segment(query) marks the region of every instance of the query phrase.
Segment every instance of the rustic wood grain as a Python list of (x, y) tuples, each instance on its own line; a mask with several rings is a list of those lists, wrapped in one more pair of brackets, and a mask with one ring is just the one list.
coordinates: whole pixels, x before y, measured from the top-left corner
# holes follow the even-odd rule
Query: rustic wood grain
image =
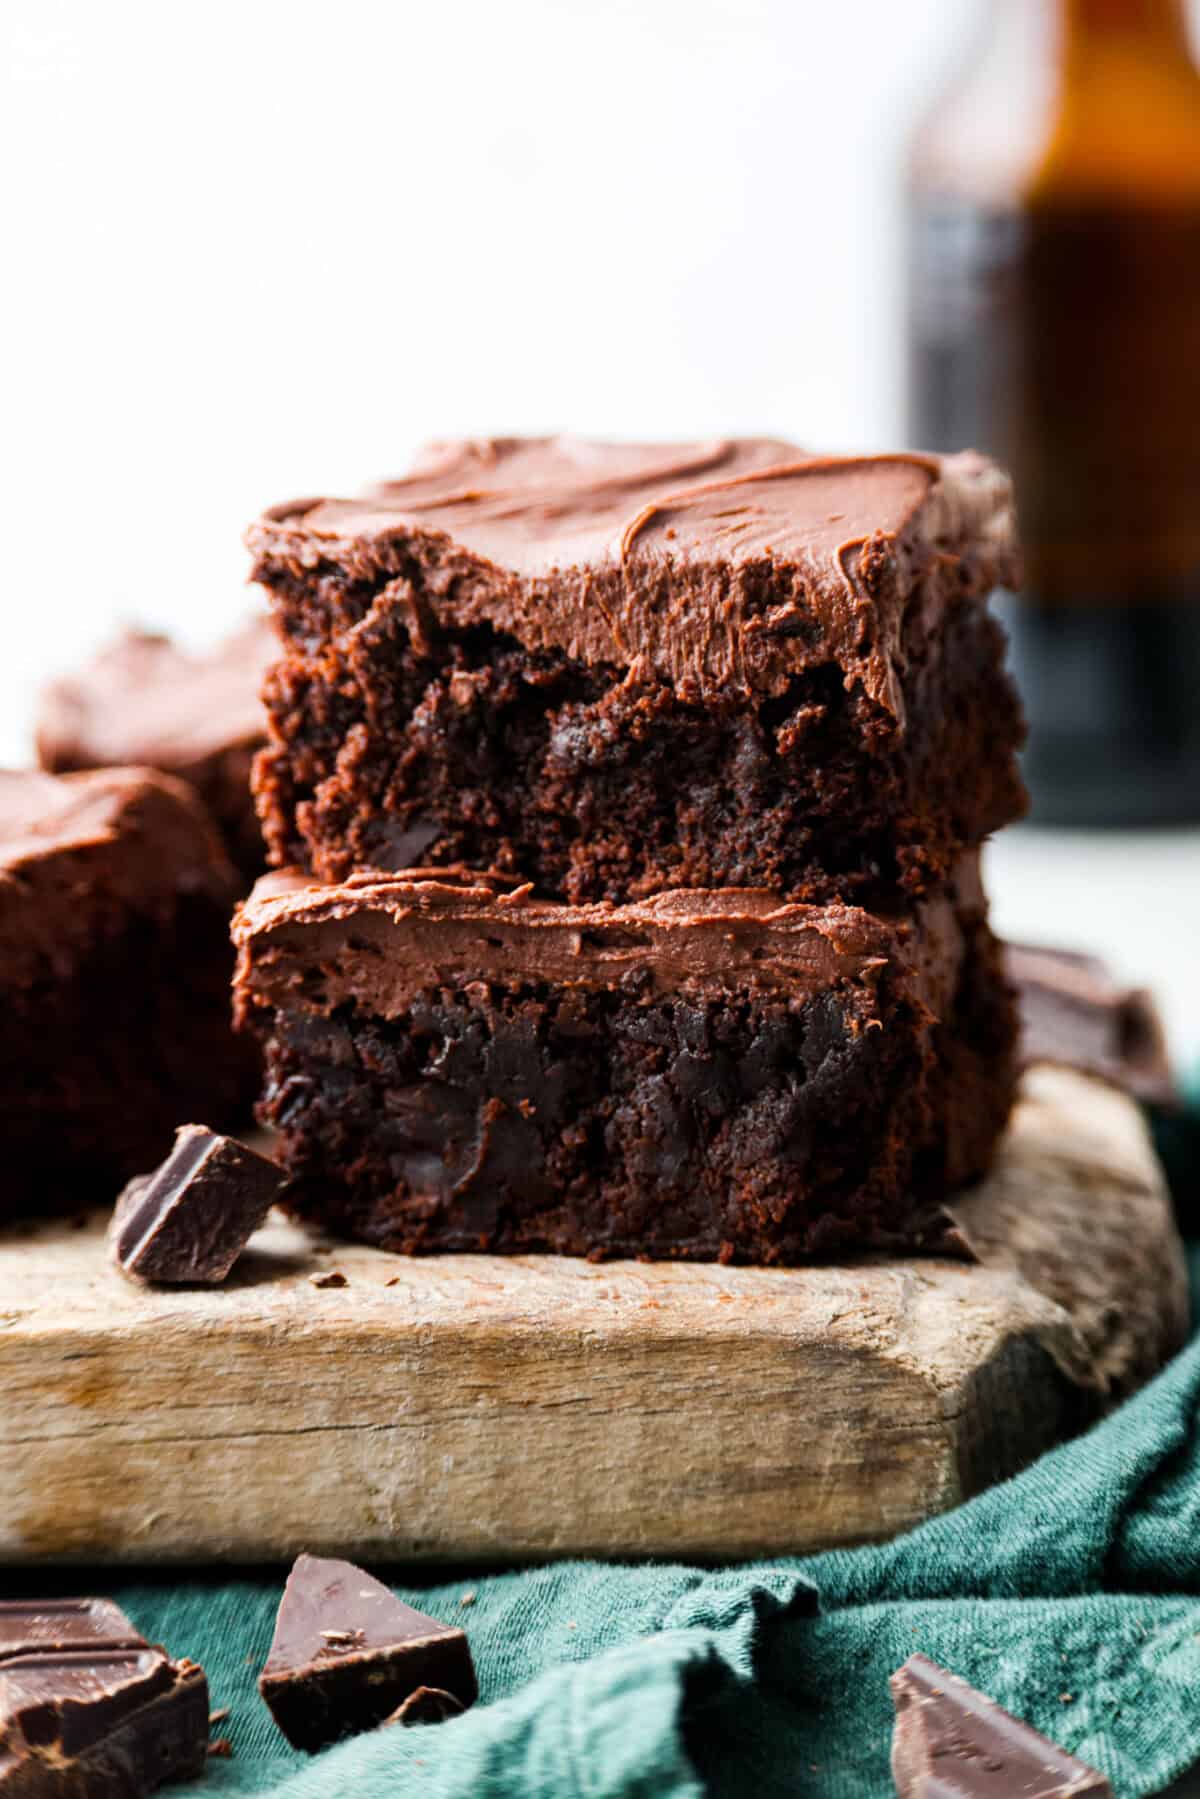
[[(321, 1246), (285, 1221), (270, 1221), (224, 1289), (143, 1291), (107, 1264), (100, 1216), (0, 1238), (0, 1560), (283, 1558), (301, 1549), (366, 1557), (507, 1559), (576, 1553), (722, 1556), (795, 1551), (890, 1534), (1007, 1475), (1147, 1375), (1179, 1341), (1185, 1324), (1183, 1264), (1161, 1179), (1137, 1109), (1122, 1096), (1069, 1071), (1034, 1069), (993, 1177), (954, 1208), (982, 1261), (880, 1260), (789, 1270), (462, 1256), (411, 1261), (360, 1248)], [(313, 1273), (337, 1268), (349, 1285), (314, 1287)]]

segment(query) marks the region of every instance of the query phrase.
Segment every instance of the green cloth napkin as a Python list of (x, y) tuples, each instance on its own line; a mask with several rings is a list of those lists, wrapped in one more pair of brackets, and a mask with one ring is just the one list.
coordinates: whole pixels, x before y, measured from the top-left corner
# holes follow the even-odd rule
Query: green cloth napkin
[[(461, 1799), (730, 1799), (739, 1798), (888, 1799), (891, 1714), (887, 1675), (917, 1648), (936, 1658), (1110, 1776), (1118, 1799), (1153, 1793), (1200, 1758), (1200, 1337), (1148, 1387), (1102, 1424), (976, 1500), (884, 1546), (719, 1569), (578, 1563), (396, 1587), (405, 1600), (468, 1629), (482, 1688), (478, 1706), (445, 1725), (377, 1730), (310, 1759), (290, 1751), (257, 1696), (255, 1681), (269, 1643), (284, 1571), (234, 1580), (196, 1577), (117, 1585), (114, 1594), (149, 1638), (205, 1663), (216, 1707), (229, 1706), (233, 1759), (212, 1761), (204, 1793), (295, 1799)], [(1170, 1135), (1181, 1199), (1196, 1181), (1195, 1143)], [(114, 1591), (110, 1577), (91, 1573), (88, 1589)], [(83, 1585), (78, 1574), (56, 1578), (56, 1591)], [(1193, 1290), (1200, 1286), (1200, 1245), (1192, 1253)], [(46, 1576), (20, 1587), (46, 1589)]]

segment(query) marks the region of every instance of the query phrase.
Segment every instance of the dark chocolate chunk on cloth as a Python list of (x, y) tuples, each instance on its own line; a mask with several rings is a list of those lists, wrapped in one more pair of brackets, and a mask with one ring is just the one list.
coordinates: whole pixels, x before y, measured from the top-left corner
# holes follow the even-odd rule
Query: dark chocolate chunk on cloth
[(169, 1783), (193, 1778), (205, 1768), (208, 1738), (208, 1687), (203, 1669), (191, 1661), (172, 1663), (164, 1652), (143, 1642), (119, 1647), (93, 1643), (88, 1648), (50, 1648), (11, 1657), (0, 1663), (0, 1794), (5, 1799), (140, 1799)]
[[(296, 1747), (312, 1753), (341, 1738), (377, 1727), (422, 1691), (446, 1692), (459, 1710), (471, 1705), (479, 1693), (470, 1650), (462, 1627), (446, 1625), (394, 1597), (387, 1587), (349, 1562), (301, 1555), (291, 1571), (279, 1609), (271, 1652), (259, 1681), (260, 1691), (285, 1736)], [(427, 1704), (425, 1721), (432, 1721), (432, 1708)]]
[(145, 1640), (127, 1617), (111, 1600), (99, 1598), (57, 1598), (0, 1601), (0, 1664), (16, 1656), (102, 1648), (142, 1647)]
[(150, 1174), (133, 1178), (119, 1196), (109, 1231), (111, 1254), (124, 1271), (146, 1281), (175, 1284), (216, 1283), (224, 1279), (283, 1188), (284, 1178), (275, 1164), (235, 1140), (196, 1125), (185, 1125), (177, 1132), (175, 1145), (167, 1159)]
[(1104, 1777), (1008, 1713), (959, 1678), (920, 1654), (912, 1656), (892, 1677), (891, 1688), (896, 1709), (891, 1765), (899, 1799), (1062, 1799), (1112, 1799), (1112, 1788)]

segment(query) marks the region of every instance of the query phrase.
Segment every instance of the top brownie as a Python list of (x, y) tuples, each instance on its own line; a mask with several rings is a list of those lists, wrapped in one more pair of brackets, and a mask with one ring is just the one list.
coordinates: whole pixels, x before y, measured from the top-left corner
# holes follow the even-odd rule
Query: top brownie
[(356, 866), (465, 863), (528, 876), (542, 893), (578, 901), (638, 897), (669, 886), (761, 885), (795, 898), (867, 900), (940, 882), (961, 852), (1022, 811), (1019, 704), (1003, 668), (1003, 637), (985, 608), (988, 592), (1018, 575), (1009, 481), (981, 456), (814, 457), (773, 439), (658, 447), (512, 439), (434, 446), (406, 478), (381, 484), (358, 500), (314, 499), (274, 508), (249, 533), (257, 578), (268, 588), (287, 650), (265, 687), (271, 737), (255, 772), (261, 817), (273, 857), (339, 879)]

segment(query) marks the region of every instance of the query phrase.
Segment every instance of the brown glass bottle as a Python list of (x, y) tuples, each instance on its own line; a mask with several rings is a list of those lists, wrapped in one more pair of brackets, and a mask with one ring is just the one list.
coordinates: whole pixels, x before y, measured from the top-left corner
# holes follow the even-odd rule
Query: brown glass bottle
[(974, 63), (913, 137), (908, 172), (909, 284), (909, 437), (922, 448), (984, 448), (1009, 465), (1015, 477), (1026, 556), (1026, 587), (1000, 600), (1032, 729), (1025, 763), (1037, 816), (1050, 823), (1121, 824), (1200, 820), (1200, 77), (1189, 47), (1185, 0), (993, 0), (984, 40)]

